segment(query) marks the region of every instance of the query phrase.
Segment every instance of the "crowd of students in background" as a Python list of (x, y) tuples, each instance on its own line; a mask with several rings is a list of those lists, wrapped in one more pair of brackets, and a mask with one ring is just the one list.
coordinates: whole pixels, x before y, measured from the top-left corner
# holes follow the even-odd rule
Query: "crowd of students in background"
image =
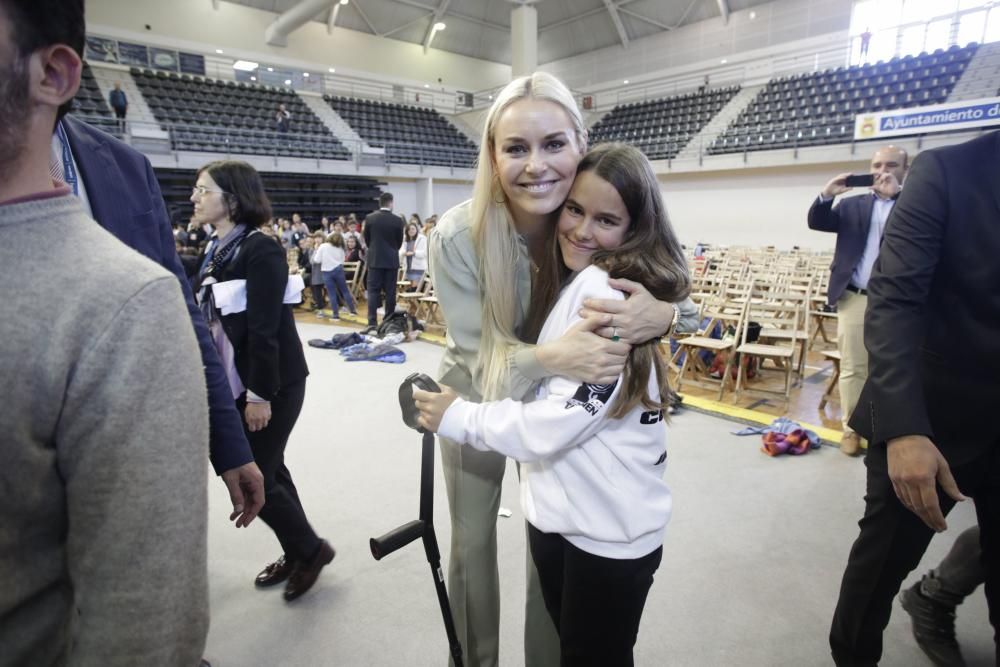
[[(299, 213), (293, 213), (291, 218), (276, 217), (262, 227), (262, 231), (280, 241), (286, 251), (297, 250), (297, 270), (303, 277), (311, 303), (309, 307), (322, 318), (330, 294), (330, 304), (347, 305), (351, 313), (355, 312), (354, 300), (347, 286), (352, 282), (355, 271), (361, 271), (368, 251), (363, 236), (364, 220), (353, 213), (336, 217), (322, 216), (317, 225), (310, 226)], [(413, 213), (406, 223), (404, 241), (400, 249), (400, 264), (406, 267), (406, 277), (412, 289), (417, 289), (427, 271), (427, 237), (437, 224), (437, 215), (431, 215), (424, 221), (417, 213)], [(175, 221), (173, 228), (175, 246), (190, 280), (198, 271), (198, 258), (214, 231), (211, 225), (199, 223), (192, 219), (187, 225)], [(346, 264), (333, 279), (333, 293), (324, 281), (323, 259), (327, 260), (327, 273), (337, 273), (337, 267)], [(338, 311), (334, 311), (334, 319), (338, 319)]]

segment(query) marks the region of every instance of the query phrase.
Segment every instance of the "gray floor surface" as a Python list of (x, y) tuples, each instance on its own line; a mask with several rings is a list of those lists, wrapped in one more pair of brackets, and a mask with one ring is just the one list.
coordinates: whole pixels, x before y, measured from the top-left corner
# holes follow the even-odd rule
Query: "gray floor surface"
[[(337, 352), (305, 347), (311, 371), (304, 408), (285, 456), (311, 522), (337, 549), (337, 558), (307, 595), (291, 604), (283, 602), (280, 589), (255, 591), (252, 577), (281, 553), (271, 531), (260, 521), (240, 532), (226, 524), (228, 497), (220, 481), (210, 484), (209, 560), (212, 618), (206, 655), (214, 667), (446, 665), (447, 645), (424, 552), (416, 543), (376, 563), (370, 554), (367, 539), (418, 516), (420, 436), (401, 424), (396, 387), (410, 371), (435, 373), (443, 348), (418, 341), (403, 346), (408, 358), (404, 365), (344, 361)], [(635, 652), (637, 665), (706, 666), (830, 665), (827, 635), (841, 576), (863, 507), (864, 469), (861, 459), (849, 459), (828, 446), (802, 457), (772, 459), (759, 452), (759, 438), (731, 436), (738, 424), (688, 410), (676, 416), (669, 430), (668, 480), (674, 495), (674, 514), (666, 534), (663, 561), (649, 596)], [(513, 466), (509, 466), (501, 502), (514, 516), (498, 519), (502, 597), (501, 666), (522, 666), (525, 535)], [(957, 632), (970, 666), (993, 665), (992, 633), (981, 588), (959, 609)], [(883, 666), (930, 666), (911, 638), (908, 617), (896, 604), (886, 633)], [(936, 537), (911, 582), (946, 553), (954, 536), (975, 521), (971, 503), (952, 512), (947, 533)], [(438, 457), (434, 520), (446, 560), (450, 530)], [(328, 336), (348, 329), (307, 323), (298, 327), (303, 340)]]

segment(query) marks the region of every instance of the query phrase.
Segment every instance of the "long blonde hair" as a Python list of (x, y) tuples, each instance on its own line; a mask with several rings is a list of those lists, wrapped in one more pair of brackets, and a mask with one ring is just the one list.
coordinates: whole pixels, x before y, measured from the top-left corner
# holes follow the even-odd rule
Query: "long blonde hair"
[(563, 108), (574, 125), (577, 145), (581, 155), (586, 151), (587, 131), (580, 112), (571, 92), (559, 79), (543, 71), (515, 79), (502, 89), (488, 112), (481, 142), (472, 199), (472, 234), (479, 264), (479, 285), (482, 305), (481, 332), (478, 365), (482, 395), (487, 401), (506, 397), (509, 375), (509, 355), (520, 342), (516, 329), (516, 323), (519, 310), (517, 280), (512, 276), (519, 254), (519, 243), (516, 228), (503, 191), (494, 185), (498, 180), (494, 162), (496, 124), (502, 112), (515, 102), (524, 99), (544, 100), (554, 102)]

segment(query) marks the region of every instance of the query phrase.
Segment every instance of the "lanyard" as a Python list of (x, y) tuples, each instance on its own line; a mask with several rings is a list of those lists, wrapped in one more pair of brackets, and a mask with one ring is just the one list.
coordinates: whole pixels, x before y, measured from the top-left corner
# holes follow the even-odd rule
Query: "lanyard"
[(61, 122), (57, 124), (56, 132), (62, 149), (63, 172), (65, 181), (72, 188), (74, 195), (79, 196), (78, 177), (69, 144), (68, 137)]

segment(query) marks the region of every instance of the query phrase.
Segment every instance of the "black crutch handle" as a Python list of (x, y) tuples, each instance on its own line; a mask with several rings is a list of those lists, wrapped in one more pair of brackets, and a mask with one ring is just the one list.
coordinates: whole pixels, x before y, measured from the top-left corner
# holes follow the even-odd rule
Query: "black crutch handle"
[(409, 544), (414, 541), (423, 537), (426, 526), (422, 520), (413, 520), (377, 538), (370, 538), (370, 549), (374, 558), (378, 560)]
[(425, 374), (419, 373), (413, 373), (406, 378), (399, 388), (399, 400), (404, 422), (407, 426), (422, 433), (427, 431), (418, 425), (419, 411), (414, 404), (413, 393), (413, 385), (424, 391), (441, 392), (440, 388), (434, 380)]

